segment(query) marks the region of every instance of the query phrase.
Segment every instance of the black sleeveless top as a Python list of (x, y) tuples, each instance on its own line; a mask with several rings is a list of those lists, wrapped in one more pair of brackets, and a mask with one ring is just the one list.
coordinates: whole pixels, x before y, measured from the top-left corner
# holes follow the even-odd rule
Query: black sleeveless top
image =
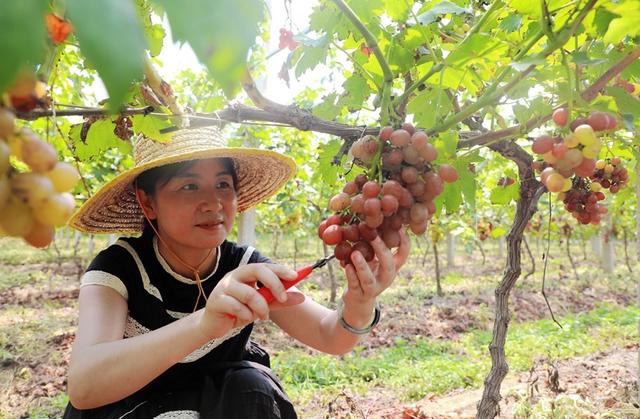
[[(82, 277), (81, 286), (95, 284), (111, 287), (122, 295), (127, 301), (129, 310), (124, 338), (137, 336), (162, 327), (193, 312), (198, 293), (195, 281), (174, 272), (158, 251), (157, 239), (153, 233), (146, 233), (137, 238), (121, 238), (96, 256)], [(242, 360), (254, 324), (250, 324), (242, 328), (233, 329), (227, 335), (210, 341), (167, 370), (140, 391), (141, 393), (163, 391), (180, 388), (191, 381), (214, 363)], [(239, 266), (249, 263), (272, 262), (250, 246), (241, 246), (226, 240), (217, 248), (217, 260), (213, 271), (201, 280), (205, 294), (209, 295), (218, 282), (229, 272)], [(203, 308), (207, 302), (201, 296), (197, 309)]]

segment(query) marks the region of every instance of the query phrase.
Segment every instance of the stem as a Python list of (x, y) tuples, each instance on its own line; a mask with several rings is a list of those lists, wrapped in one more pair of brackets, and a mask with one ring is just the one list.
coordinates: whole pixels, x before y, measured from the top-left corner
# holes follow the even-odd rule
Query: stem
[(389, 124), (389, 111), (391, 92), (394, 76), (389, 66), (387, 59), (380, 48), (374, 35), (368, 29), (351, 8), (342, 0), (332, 0), (344, 13), (347, 17), (356, 27), (363, 36), (368, 47), (372, 50), (378, 61), (383, 72), (383, 86), (378, 90), (382, 98), (381, 102), (380, 123), (382, 126)]
[(572, 82), (573, 74), (567, 62), (566, 53), (562, 49), (562, 63), (566, 70), (567, 74), (568, 99), (567, 103), (568, 103), (567, 109), (568, 115), (568, 120), (570, 121), (573, 119), (571, 118), (572, 112), (574, 99), (573, 94)]
[(359, 63), (354, 59), (353, 58), (351, 54), (335, 42), (332, 42), (332, 45), (345, 54), (360, 71), (375, 85), (378, 90), (382, 89), (381, 88), (373, 77), (370, 72), (369, 72)]
[(344, 12), (347, 17), (356, 27), (364, 37), (368, 47), (371, 49), (378, 60), (383, 72), (385, 84), (393, 81), (393, 74), (386, 59), (383, 54), (379, 46), (375, 37), (368, 29), (351, 8), (342, 0), (333, 0), (334, 3)]
[(427, 80), (436, 73), (440, 71), (444, 66), (441, 62), (431, 67), (428, 72), (406, 89), (399, 97), (394, 100), (394, 105), (402, 102), (418, 88)]

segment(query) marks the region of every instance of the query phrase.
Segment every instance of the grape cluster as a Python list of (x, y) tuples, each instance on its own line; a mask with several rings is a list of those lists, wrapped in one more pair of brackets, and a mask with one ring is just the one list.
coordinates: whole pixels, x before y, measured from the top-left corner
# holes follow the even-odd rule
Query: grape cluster
[[(54, 238), (54, 226), (64, 225), (75, 208), (75, 201), (69, 191), (73, 189), (80, 177), (76, 169), (67, 163), (58, 161), (58, 155), (52, 145), (42, 140), (28, 128), (16, 129), (14, 112), (6, 107), (0, 107), (0, 235), (23, 237), (26, 242), (36, 247), (46, 247)], [(20, 171), (12, 164), (11, 157), (16, 158), (16, 165), (28, 168), (30, 170)], [(8, 94), (12, 98), (16, 90), (9, 89)], [(18, 164), (18, 160), (25, 164)]]
[(335, 213), (321, 222), (318, 229), (318, 234), (325, 244), (336, 246), (334, 251), (336, 258), (346, 264), (353, 250), (359, 250), (368, 261), (375, 256), (369, 242), (380, 236), (389, 249), (400, 245), (400, 230), (407, 225), (415, 235), (425, 234), (430, 219), (436, 211), (435, 198), (443, 192), (445, 182), (454, 182), (459, 177), (456, 168), (442, 163), (437, 169), (433, 163), (437, 156), (437, 151), (423, 131), (418, 131), (410, 124), (404, 124), (402, 128), (394, 129), (388, 126), (381, 129), (379, 137), (368, 135), (359, 139), (351, 146), (350, 154), (358, 164), (368, 169), (368, 174), (360, 174), (352, 181), (346, 183), (342, 191), (331, 198), (328, 208)]
[(292, 51), (296, 49), (299, 45), (299, 43), (293, 39), (293, 32), (284, 28), (280, 28), (279, 44), (279, 48), (282, 49), (287, 48)]
[[(593, 112), (586, 118), (578, 118), (570, 124), (572, 132), (565, 137), (553, 137), (549, 135), (544, 135), (536, 139), (532, 145), (532, 151), (542, 156), (542, 161), (534, 161), (534, 168), (541, 172), (541, 180), (550, 192), (566, 192), (572, 188), (572, 176), (587, 178), (591, 176), (596, 168), (596, 160), (602, 147), (602, 143), (595, 132), (615, 129), (616, 125), (615, 116), (605, 112)], [(568, 123), (568, 114), (566, 110), (561, 108), (554, 111), (553, 118), (557, 125), (564, 126)]]
[(484, 241), (490, 236), (493, 229), (493, 224), (490, 222), (482, 220), (477, 223), (476, 229), (479, 240)]
[(583, 224), (599, 224), (602, 216), (608, 212), (607, 207), (597, 202), (604, 200), (605, 196), (603, 192), (594, 192), (584, 179), (575, 181), (575, 185), (561, 197), (567, 211), (571, 213), (576, 220)]
[(595, 167), (595, 171), (591, 176), (591, 189), (596, 192), (601, 190), (602, 188), (607, 189), (612, 193), (617, 193), (622, 188), (626, 186), (628, 182), (628, 170), (622, 166), (621, 159), (617, 157), (613, 157), (613, 158), (597, 161)]

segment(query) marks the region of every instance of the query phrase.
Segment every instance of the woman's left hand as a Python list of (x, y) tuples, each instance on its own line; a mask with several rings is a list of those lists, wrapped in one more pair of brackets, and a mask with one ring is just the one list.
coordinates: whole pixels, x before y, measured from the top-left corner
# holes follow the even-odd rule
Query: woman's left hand
[(394, 255), (379, 236), (371, 242), (376, 257), (368, 263), (360, 252), (354, 251), (351, 255), (351, 263), (345, 267), (348, 287), (343, 297), (345, 307), (356, 305), (372, 305), (378, 295), (388, 288), (395, 278), (400, 267), (405, 263), (409, 253), (410, 241), (405, 231), (400, 231), (401, 242)]

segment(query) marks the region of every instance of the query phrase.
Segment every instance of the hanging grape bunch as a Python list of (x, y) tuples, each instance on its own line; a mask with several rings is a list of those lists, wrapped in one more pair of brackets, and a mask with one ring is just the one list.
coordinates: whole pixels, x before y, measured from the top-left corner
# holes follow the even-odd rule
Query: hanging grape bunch
[(395, 130), (389, 126), (382, 128), (378, 137), (367, 135), (357, 140), (349, 150), (355, 162), (366, 169), (366, 173), (360, 174), (352, 181), (346, 183), (342, 191), (331, 198), (329, 207), (333, 214), (319, 224), (318, 234), (325, 244), (335, 246), (334, 254), (343, 264), (350, 260), (350, 254), (355, 250), (360, 251), (367, 261), (373, 259), (375, 253), (369, 242), (380, 236), (389, 249), (400, 245), (400, 230), (407, 225), (415, 235), (425, 234), (430, 219), (436, 211), (434, 199), (443, 192), (445, 182), (455, 182), (459, 176), (455, 168), (446, 164), (435, 166), (437, 151), (423, 131), (416, 131), (411, 124), (405, 123), (402, 128)]
[(300, 44), (293, 39), (293, 32), (285, 28), (280, 28), (279, 33), (280, 33), (279, 38), (279, 48), (282, 49), (287, 48), (292, 51), (296, 49)]
[[(566, 209), (582, 224), (598, 224), (602, 216), (607, 213), (607, 207), (598, 203), (606, 198), (600, 189), (614, 187), (612, 192), (616, 192), (627, 183), (628, 172), (620, 165), (620, 158), (597, 160), (603, 145), (598, 133), (615, 130), (617, 123), (615, 118), (611, 113), (595, 111), (586, 118), (578, 118), (570, 124), (571, 133), (564, 137), (541, 136), (533, 142), (532, 151), (542, 156), (542, 160), (534, 161), (534, 168), (539, 171), (541, 181), (551, 193), (560, 193), (559, 199), (563, 201)], [(566, 109), (559, 108), (553, 114), (553, 120), (560, 127), (566, 126), (568, 121), (568, 113)]]
[(493, 229), (493, 225), (492, 223), (487, 221), (482, 220), (477, 223), (476, 229), (479, 240), (484, 241), (490, 236)]
[[(37, 105), (42, 98), (42, 88), (33, 75), (22, 74), (3, 96), (4, 107), (0, 105), (0, 235), (23, 237), (26, 242), (35, 247), (45, 247), (54, 239), (54, 227), (64, 225), (75, 208), (75, 200), (70, 193), (80, 178), (76, 169), (67, 163), (58, 161), (58, 155), (52, 145), (42, 140), (28, 128), (16, 128), (13, 109), (25, 110), (32, 107), (33, 102)], [(15, 165), (29, 168), (21, 172), (12, 163), (12, 158), (23, 163)]]

